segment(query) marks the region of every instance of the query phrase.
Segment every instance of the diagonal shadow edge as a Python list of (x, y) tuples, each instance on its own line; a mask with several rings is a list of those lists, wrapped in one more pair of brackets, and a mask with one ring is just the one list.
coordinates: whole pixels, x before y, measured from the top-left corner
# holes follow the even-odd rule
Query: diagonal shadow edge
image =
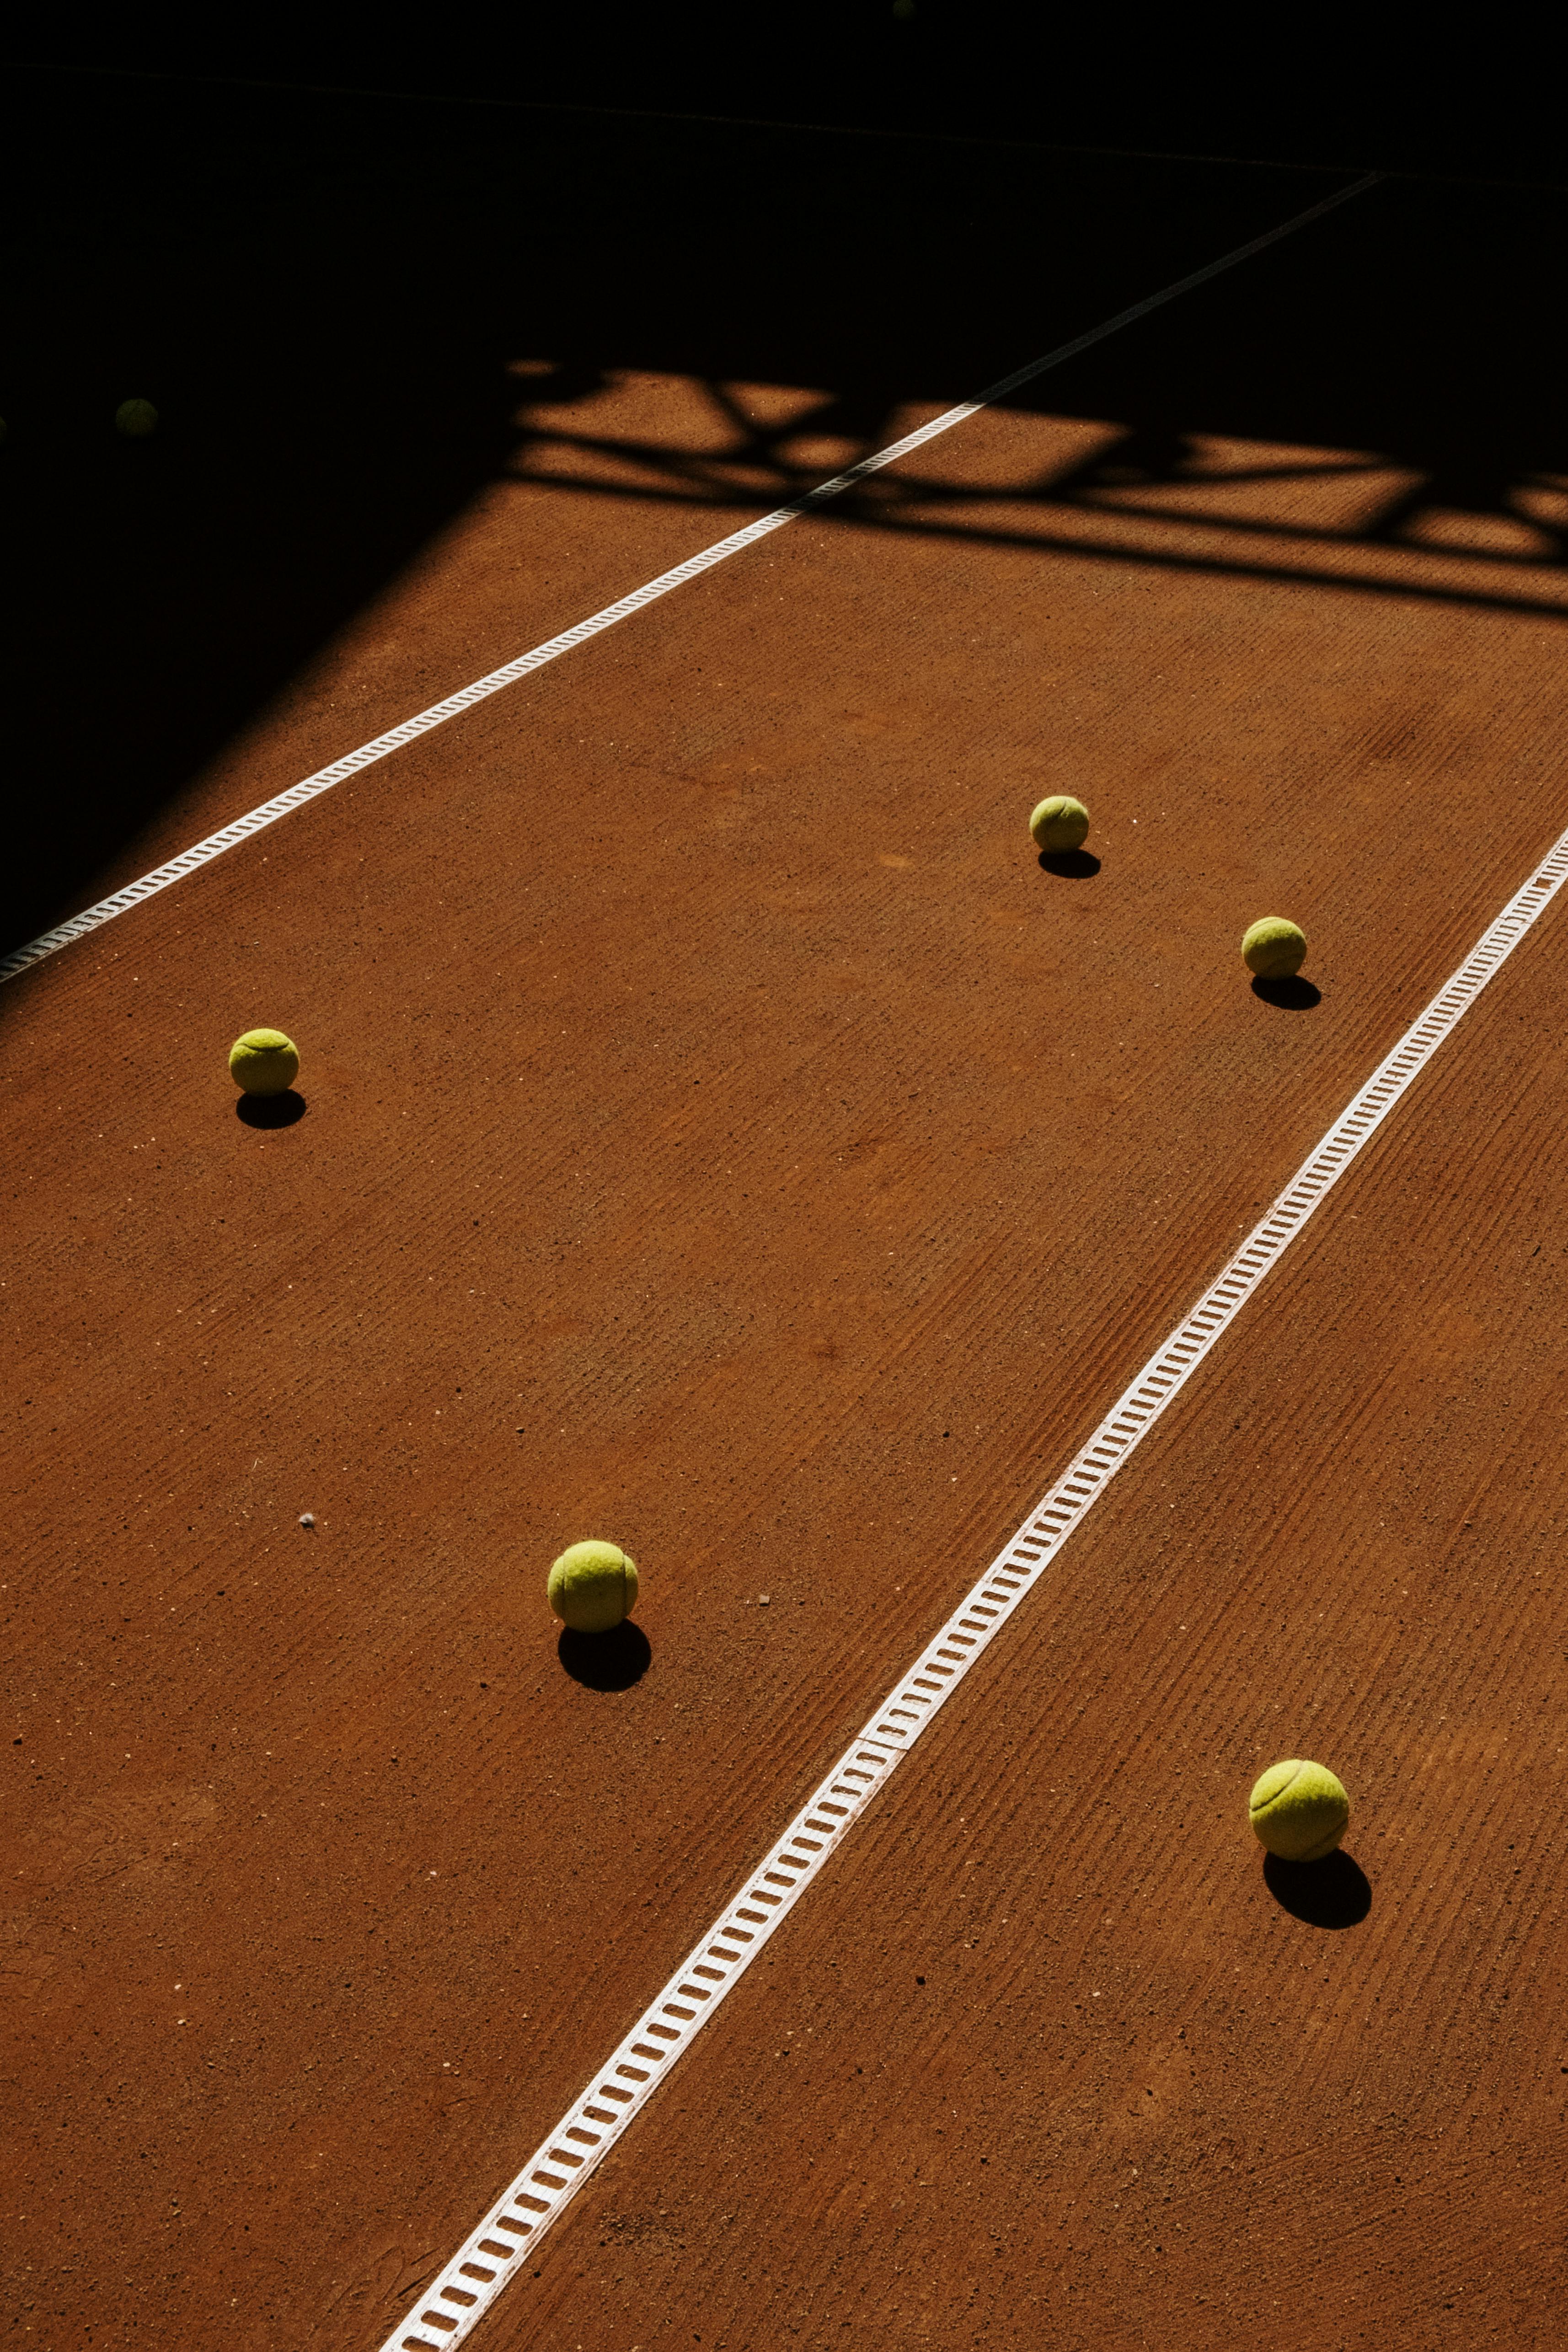
[(113, 894), (11, 951), (0, 961), (0, 983), (13, 979), (193, 873), (328, 790), (569, 652), (802, 516), (816, 512), (864, 479), (1134, 322), (1301, 231), (1383, 182), (1385, 175), (1375, 173), (1356, 178), (1315, 204), (995, 382), (918, 428), (558, 635), (336, 761)]

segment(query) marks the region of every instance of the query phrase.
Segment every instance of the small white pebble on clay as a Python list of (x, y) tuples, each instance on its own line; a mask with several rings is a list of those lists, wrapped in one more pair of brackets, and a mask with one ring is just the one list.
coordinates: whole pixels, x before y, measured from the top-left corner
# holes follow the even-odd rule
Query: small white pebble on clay
[(770, 1601), (770, 1595), (764, 1594), (759, 1597), (759, 1605), (769, 1605)]
[(313, 1513), (308, 1511), (300, 1515), (298, 1524), (303, 1528), (308, 1529), (314, 1528), (316, 1523)]

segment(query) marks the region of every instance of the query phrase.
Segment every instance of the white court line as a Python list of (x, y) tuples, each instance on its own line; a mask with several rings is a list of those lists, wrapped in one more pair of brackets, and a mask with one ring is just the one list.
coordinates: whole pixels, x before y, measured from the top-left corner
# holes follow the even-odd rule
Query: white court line
[(0, 960), (0, 982), (10, 979), (179, 881), (333, 787), (598, 635), (971, 417), (1019, 388), (1156, 310), (1301, 229), (1378, 183), (1385, 175), (1372, 172), (1271, 229), (1104, 321), (812, 489), (716, 543), (582, 621), (339, 759), (129, 885)]
[(1145, 1364), (1080, 1453), (842, 1755), (732, 1904), (721, 1912), (633, 2028), (386, 2343), (382, 2352), (434, 2352), (462, 2341), (712, 2015), (971, 1666), (1017, 1611), (1077, 1525), (1168, 1407), (1264, 1278), (1568, 877), (1567, 831), (1317, 1146), (1193, 1310)]

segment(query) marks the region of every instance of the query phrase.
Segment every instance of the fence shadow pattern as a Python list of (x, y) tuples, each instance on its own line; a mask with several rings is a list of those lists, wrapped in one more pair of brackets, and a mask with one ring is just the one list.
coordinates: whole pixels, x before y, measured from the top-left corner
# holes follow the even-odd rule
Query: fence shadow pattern
[[(1568, 614), (1568, 472), (1435, 457), (1427, 467), (1394, 453), (1290, 448), (1178, 425), (1040, 414), (1047, 460), (1012, 479), (972, 480), (927, 452), (867, 478), (821, 513), (835, 525), (1091, 558), (1297, 582), (1343, 591), (1404, 595), (1550, 615)], [(579, 495), (761, 510), (785, 504), (907, 432), (925, 415), (895, 401), (831, 393), (797, 394), (783, 415), (760, 415), (754, 387), (695, 379), (679, 408), (693, 425), (683, 438), (596, 429), (595, 405), (608, 405), (624, 381), (609, 372), (532, 363), (507, 470), (517, 478)]]

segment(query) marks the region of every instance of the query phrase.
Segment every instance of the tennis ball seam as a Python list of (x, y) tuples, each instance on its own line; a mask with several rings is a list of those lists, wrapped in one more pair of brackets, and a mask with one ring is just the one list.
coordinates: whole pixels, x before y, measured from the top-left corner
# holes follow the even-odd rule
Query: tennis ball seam
[(1305, 1767), (1305, 1759), (1292, 1759), (1293, 1767), (1290, 1778), (1270, 1795), (1261, 1805), (1249, 1805), (1249, 1811), (1254, 1821), (1262, 1819), (1277, 1805), (1296, 1783)]

